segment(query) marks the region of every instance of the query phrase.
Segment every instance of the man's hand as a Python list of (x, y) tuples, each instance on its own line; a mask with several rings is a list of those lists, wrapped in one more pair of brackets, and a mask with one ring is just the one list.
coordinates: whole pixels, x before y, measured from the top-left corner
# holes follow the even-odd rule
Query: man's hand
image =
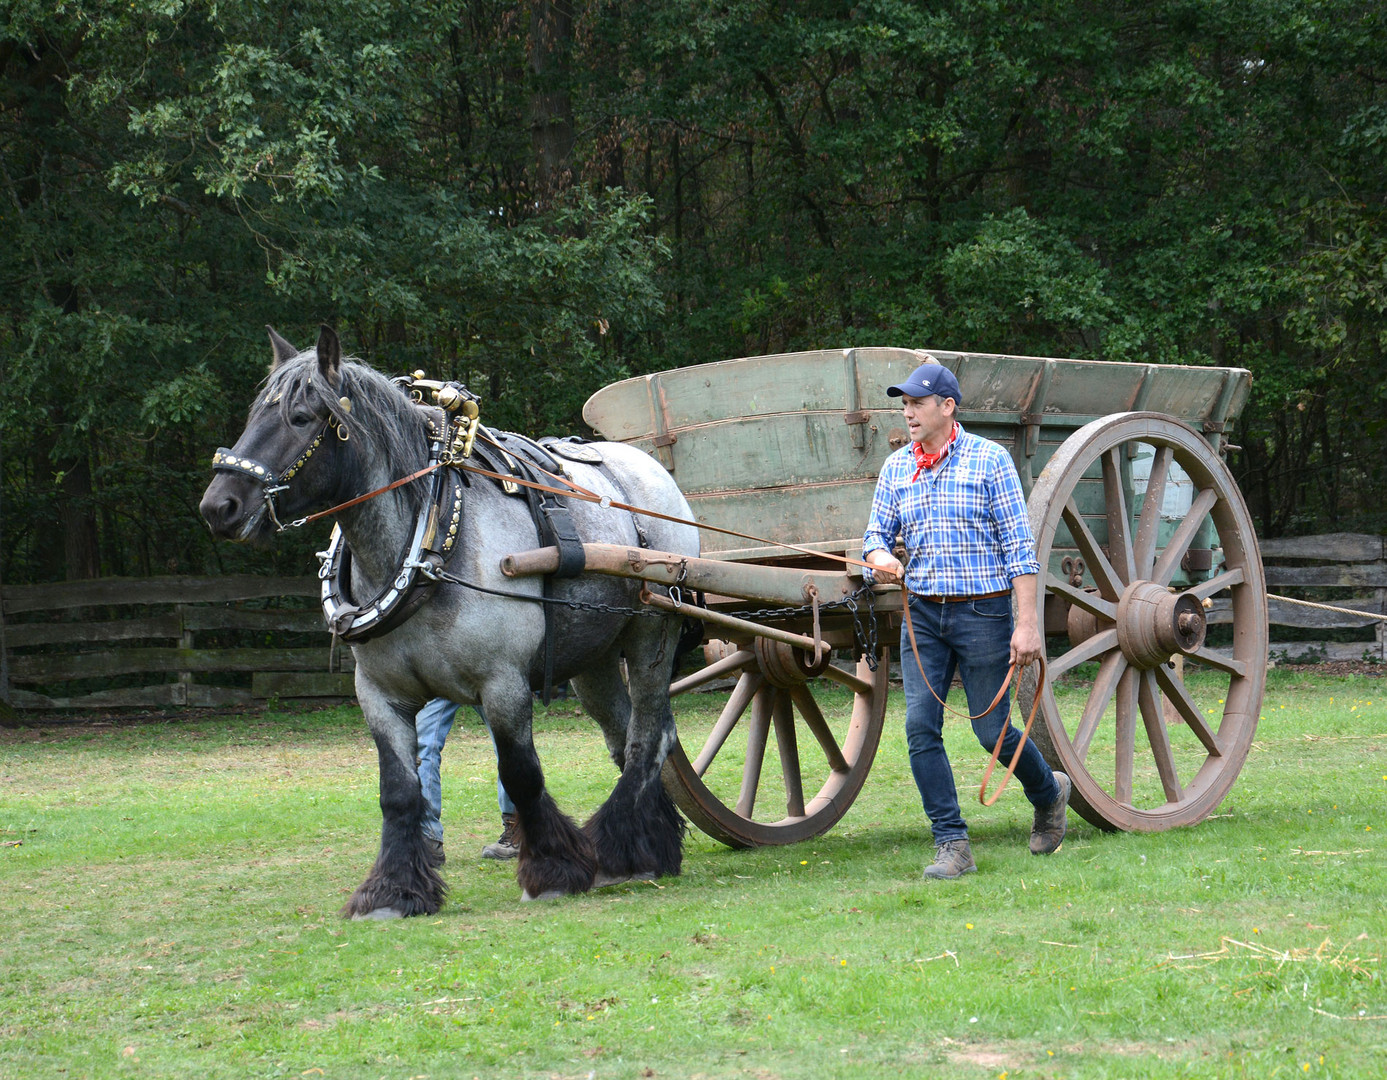
[(1017, 623), (1010, 642), (1010, 661), (1020, 669), (1043, 657), (1044, 642), (1037, 625), (1036, 585), (1036, 575), (1023, 575), (1012, 579), (1013, 591), (1017, 606)]
[(883, 584), (896, 584), (902, 581), (905, 573), (904, 568), (898, 559), (883, 547), (874, 550), (865, 557), (865, 561), (873, 567), (873, 578), (875, 582)]

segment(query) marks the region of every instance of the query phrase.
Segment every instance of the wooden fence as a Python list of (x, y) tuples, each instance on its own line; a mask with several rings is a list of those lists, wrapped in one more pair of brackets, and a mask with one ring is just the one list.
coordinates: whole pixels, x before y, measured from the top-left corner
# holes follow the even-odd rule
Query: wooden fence
[[(317, 602), (318, 579), (226, 576), (119, 579), (4, 587), (0, 615), (0, 688), (19, 709), (72, 710), (126, 706), (162, 707), (229, 706), (271, 698), (352, 697), (351, 650), (333, 656)], [(1273, 629), (1272, 658), (1294, 660), (1387, 660), (1387, 624), (1369, 616), (1387, 614), (1387, 536), (1335, 534), (1262, 542), (1269, 593), (1328, 603), (1363, 614), (1345, 614), (1269, 600), (1272, 626), (1324, 631), (1358, 629), (1360, 641), (1278, 641)], [(1216, 604), (1210, 621), (1218, 623), (1223, 612)]]
[(272, 697), (352, 697), (351, 650), (332, 656), (318, 603), (318, 579), (245, 576), (112, 579), (4, 587), (0, 646), (10, 703), (20, 709), (70, 710), (124, 706), (166, 707), (238, 705)]
[(1387, 614), (1387, 536), (1338, 533), (1332, 534), (1261, 541), (1268, 593), (1364, 612), (1358, 616), (1289, 604), (1275, 597), (1269, 601), (1269, 620), (1273, 627), (1293, 627), (1320, 631), (1360, 629), (1360, 641), (1278, 641), (1274, 630), (1270, 651), (1272, 658), (1292, 660), (1387, 660), (1387, 623), (1379, 618)]

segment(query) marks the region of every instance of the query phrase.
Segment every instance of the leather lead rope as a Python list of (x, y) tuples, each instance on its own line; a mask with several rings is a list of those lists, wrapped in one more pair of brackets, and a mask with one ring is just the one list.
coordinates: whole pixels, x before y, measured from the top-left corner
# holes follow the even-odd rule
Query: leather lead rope
[[(1009, 719), (1002, 728), (983, 775), (978, 794), (979, 802), (985, 806), (993, 806), (1013, 775), (1023, 749), (1032, 729), (1038, 710), (1046, 678), (1046, 666), (1043, 653), (1038, 659), (1039, 673), (1033, 702), (1019, 741), (1001, 780), (990, 798), (986, 793), (987, 785), (999, 760), (1006, 734), (1011, 725)], [(930, 692), (945, 711), (972, 722), (989, 714), (1006, 697), (1018, 666), (1013, 662), (1010, 666), (1005, 680), (989, 705), (975, 716), (950, 708), (929, 681), (920, 656), (909, 604), (911, 593), (902, 580), (902, 591), (904, 615), (912, 652), (920, 674)]]

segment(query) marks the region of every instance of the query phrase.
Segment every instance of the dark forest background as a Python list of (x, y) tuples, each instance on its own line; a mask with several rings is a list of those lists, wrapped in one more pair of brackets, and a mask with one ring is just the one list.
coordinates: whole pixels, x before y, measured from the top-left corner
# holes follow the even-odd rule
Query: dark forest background
[(383, 370), (461, 378), (483, 395), (486, 422), (532, 433), (581, 431), (580, 405), (598, 386), (644, 371), (764, 352), (874, 344), (1251, 368), (1255, 395), (1232, 437), (1232, 461), (1262, 535), (1387, 528), (1387, 229), (1387, 17), (1381, 3), (1287, 0), (841, 2), (300, 0), (6, 1), (0, 13), (0, 386), (0, 573), (6, 583), (228, 569), (303, 572), (315, 537), (255, 553), (212, 544), (195, 511), (214, 447), (233, 442), (270, 357), (264, 323), (308, 346), (322, 320), (338, 326), (348, 349)]

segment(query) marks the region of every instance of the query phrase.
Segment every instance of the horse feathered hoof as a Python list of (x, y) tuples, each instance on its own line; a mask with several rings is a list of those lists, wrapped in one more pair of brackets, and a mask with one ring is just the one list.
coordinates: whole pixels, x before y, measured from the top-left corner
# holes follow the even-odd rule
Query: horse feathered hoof
[(366, 913), (355, 914), (351, 916), (352, 921), (381, 920), (389, 920), (405, 918), (404, 912), (395, 907), (380, 907)]
[(566, 894), (560, 890), (555, 889), (551, 889), (533, 896), (528, 890), (522, 890), (521, 899), (521, 903), (526, 903), (540, 901), (551, 901), (563, 898)]

